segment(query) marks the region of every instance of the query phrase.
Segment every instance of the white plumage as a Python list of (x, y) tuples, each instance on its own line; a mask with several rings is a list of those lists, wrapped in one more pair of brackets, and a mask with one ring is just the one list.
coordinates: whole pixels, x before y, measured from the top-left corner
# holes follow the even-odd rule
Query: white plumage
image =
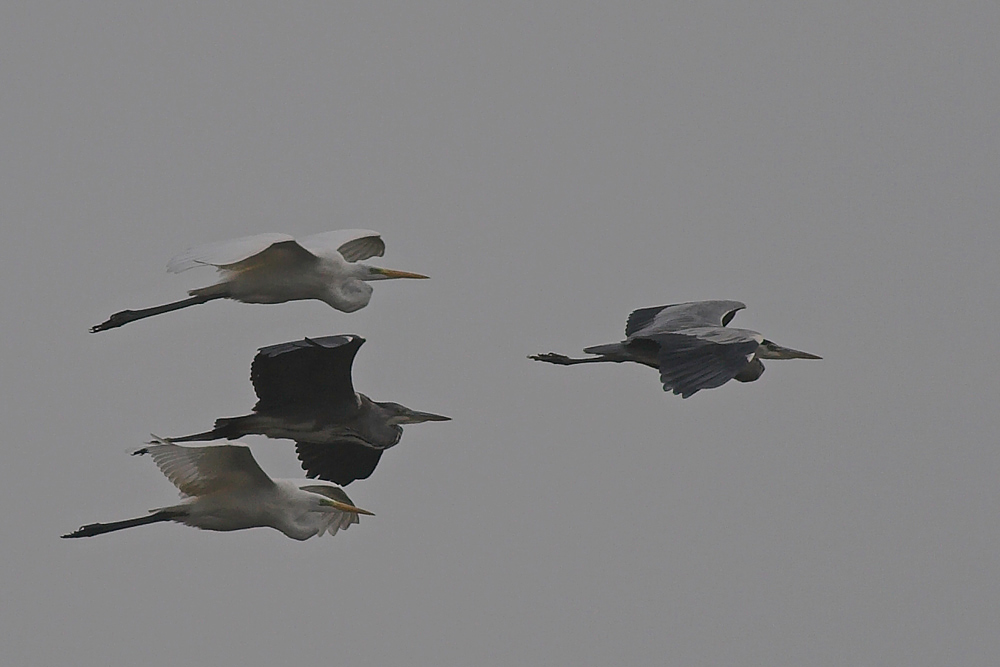
[(176, 273), (203, 266), (215, 267), (221, 275), (218, 283), (189, 291), (188, 299), (144, 309), (120, 311), (90, 330), (96, 332), (118, 327), (137, 320), (222, 298), (227, 298), (246, 303), (283, 303), (289, 301), (314, 299), (322, 301), (343, 312), (351, 312), (367, 306), (372, 293), (369, 281), (397, 278), (427, 278), (420, 274), (375, 267), (361, 261), (384, 254), (385, 245), (378, 232), (355, 229), (326, 232), (296, 240), (287, 234), (269, 233), (194, 247), (172, 258), (167, 265), (168, 272)]
[(259, 466), (246, 446), (238, 443), (200, 447), (181, 446), (154, 436), (154, 441), (134, 454), (149, 454), (161, 471), (181, 491), (181, 503), (152, 510), (148, 516), (118, 522), (90, 524), (62, 537), (70, 538), (91, 536), (155, 522), (174, 521), (206, 530), (230, 531), (256, 527), (271, 527), (296, 540), (304, 540), (316, 535), (333, 534), (359, 521), (359, 514), (372, 514), (356, 507), (341, 488), (331, 483), (309, 479), (271, 479)]

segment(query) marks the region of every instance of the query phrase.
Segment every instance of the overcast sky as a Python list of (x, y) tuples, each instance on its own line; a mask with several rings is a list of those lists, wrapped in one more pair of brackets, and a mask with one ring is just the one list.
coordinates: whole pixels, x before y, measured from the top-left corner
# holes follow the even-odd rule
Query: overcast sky
[[(1000, 652), (1000, 354), (1000, 182), (1000, 6), (992, 2), (596, 2), (6, 3), (0, 8), (0, 295), (2, 314), (0, 406), (5, 435), (0, 472), (0, 661), (7, 665), (627, 665), (882, 666), (994, 665)], [(338, 536), (298, 543), (266, 528), (221, 535), (165, 523), (81, 541), (57, 538), (84, 523), (125, 519), (176, 501), (176, 491), (148, 459), (127, 455), (153, 433), (169, 437), (208, 429), (216, 417), (245, 414), (254, 403), (248, 366), (260, 346), (342, 332), (368, 338), (355, 363), (355, 387), (373, 398), (452, 416), (453, 422), (410, 426), (373, 475), (346, 488), (356, 504), (377, 513)], [(432, 280), (378, 283), (369, 308), (347, 315), (316, 301), (263, 307), (218, 301), (92, 336), (86, 330), (115, 311), (170, 302), (215, 279), (210, 270), (167, 275), (166, 260), (193, 244), (271, 231), (302, 235), (352, 226), (379, 230), (388, 246), (380, 265), (429, 274)], [(618, 341), (631, 309), (712, 297), (748, 303), (733, 323), (825, 360), (773, 362), (756, 384), (731, 383), (684, 400), (662, 393), (655, 370), (633, 365), (559, 367), (528, 361), (525, 355)], [(273, 476), (300, 476), (291, 442), (248, 439), (261, 465)]]

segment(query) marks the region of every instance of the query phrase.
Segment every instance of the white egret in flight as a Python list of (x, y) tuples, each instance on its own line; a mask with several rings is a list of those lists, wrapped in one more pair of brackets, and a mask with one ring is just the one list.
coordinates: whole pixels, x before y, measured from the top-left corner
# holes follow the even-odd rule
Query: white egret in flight
[(187, 299), (145, 309), (119, 311), (104, 322), (91, 328), (91, 333), (112, 329), (137, 320), (222, 298), (227, 298), (246, 303), (281, 303), (295, 300), (318, 299), (343, 312), (352, 312), (367, 306), (373, 289), (367, 282), (395, 278), (425, 279), (425, 275), (376, 267), (360, 261), (384, 254), (385, 245), (378, 232), (357, 229), (326, 232), (297, 240), (285, 234), (269, 233), (195, 247), (171, 259), (166, 267), (169, 272), (176, 273), (200, 266), (214, 266), (223, 276), (218, 283), (190, 291)]
[(572, 365), (584, 363), (631, 361), (659, 369), (663, 389), (687, 398), (700, 390), (718, 387), (733, 379), (742, 382), (750, 382), (759, 378), (765, 370), (760, 359), (821, 359), (815, 355), (779, 346), (751, 330), (725, 328), (737, 312), (746, 307), (742, 302), (717, 300), (693, 302), (639, 309), (631, 313), (627, 322), (624, 342), (587, 347), (583, 351), (595, 357), (573, 358), (554, 353), (531, 355), (530, 359), (561, 365)]
[(183, 499), (177, 504), (153, 510), (146, 516), (116, 522), (88, 524), (62, 538), (87, 537), (152, 523), (174, 521), (206, 530), (229, 531), (258, 527), (271, 527), (296, 540), (304, 540), (316, 535), (333, 534), (359, 521), (359, 514), (373, 514), (355, 506), (344, 491), (333, 484), (307, 479), (285, 480), (270, 478), (259, 466), (246, 446), (233, 444), (188, 448), (154, 436), (154, 441), (133, 454), (149, 454), (161, 471), (180, 491)]

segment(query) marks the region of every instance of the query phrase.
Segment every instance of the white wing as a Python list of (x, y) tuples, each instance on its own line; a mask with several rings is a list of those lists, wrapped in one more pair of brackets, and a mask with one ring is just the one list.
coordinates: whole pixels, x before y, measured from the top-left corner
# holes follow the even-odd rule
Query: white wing
[[(337, 501), (353, 505), (353, 502), (342, 488), (326, 481), (313, 479), (295, 479), (291, 481), (303, 491), (320, 494)], [(359, 515), (355, 513), (335, 511), (336, 512), (328, 512), (330, 519), (325, 528), (317, 534), (321, 536), (326, 532), (332, 536), (340, 529), (346, 530), (350, 525), (359, 523)]]
[(172, 258), (168, 263), (167, 268), (168, 272), (177, 273), (193, 268), (207, 265), (217, 267), (231, 265), (263, 252), (276, 243), (294, 241), (294, 238), (286, 234), (276, 233), (267, 233), (231, 240), (212, 243), (194, 247)]
[(154, 442), (135, 453), (142, 454), (148, 453), (164, 475), (186, 496), (200, 496), (219, 491), (230, 489), (248, 490), (254, 487), (262, 490), (272, 488), (275, 482), (259, 467), (247, 446), (236, 444), (192, 447), (177, 445), (157, 437)]
[(336, 252), (349, 262), (363, 261), (372, 257), (384, 255), (385, 245), (379, 233), (371, 230), (354, 229), (325, 232), (299, 239), (298, 244), (316, 256), (329, 256), (331, 252)]

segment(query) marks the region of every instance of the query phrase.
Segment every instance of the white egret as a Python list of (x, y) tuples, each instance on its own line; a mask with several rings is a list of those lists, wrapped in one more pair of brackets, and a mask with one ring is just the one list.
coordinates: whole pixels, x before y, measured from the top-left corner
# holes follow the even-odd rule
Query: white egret
[(320, 481), (305, 479), (291, 480), (271, 479), (259, 466), (246, 445), (233, 444), (188, 448), (154, 436), (154, 441), (133, 454), (149, 454), (164, 475), (180, 490), (183, 500), (177, 504), (153, 510), (149, 515), (116, 522), (88, 524), (62, 538), (87, 537), (157, 522), (174, 521), (206, 530), (229, 531), (258, 527), (271, 527), (296, 540), (305, 540), (315, 535), (332, 534), (359, 521), (358, 514), (373, 514), (354, 506), (347, 494), (338, 486)]
[(287, 438), (295, 440), (297, 453), (308, 476), (346, 485), (355, 480), (370, 477), (384, 450), (397, 444), (402, 436), (402, 425), (434, 421), (449, 421), (449, 417), (413, 410), (394, 402), (377, 402), (354, 390), (352, 380), (352, 363), (365, 339), (355, 335), (337, 335), (279, 344), (261, 348), (251, 364), (251, 381), (259, 400), (249, 415), (217, 419), (212, 431), (171, 439), (176, 442), (239, 438), (251, 434), (260, 434), (272, 438)]
[(530, 359), (561, 365), (572, 365), (586, 363), (631, 361), (659, 369), (663, 389), (688, 398), (699, 390), (718, 387), (733, 379), (742, 382), (750, 382), (759, 378), (765, 370), (760, 359), (821, 359), (816, 355), (776, 345), (758, 333), (750, 330), (725, 328), (737, 312), (747, 306), (737, 301), (717, 300), (685, 303), (639, 309), (631, 313), (627, 322), (624, 342), (587, 347), (583, 351), (595, 357), (573, 358), (554, 353), (531, 355)]
[(373, 289), (367, 282), (395, 278), (426, 279), (425, 275), (376, 267), (360, 261), (384, 254), (385, 245), (378, 232), (357, 229), (326, 232), (297, 240), (285, 234), (269, 233), (195, 247), (171, 259), (166, 267), (169, 272), (176, 273), (200, 266), (214, 266), (223, 277), (218, 283), (189, 291), (188, 299), (139, 310), (124, 310), (110, 316), (108, 320), (91, 328), (91, 333), (112, 329), (137, 320), (222, 298), (227, 298), (246, 303), (280, 303), (296, 300), (318, 299), (343, 312), (352, 312), (367, 306)]

